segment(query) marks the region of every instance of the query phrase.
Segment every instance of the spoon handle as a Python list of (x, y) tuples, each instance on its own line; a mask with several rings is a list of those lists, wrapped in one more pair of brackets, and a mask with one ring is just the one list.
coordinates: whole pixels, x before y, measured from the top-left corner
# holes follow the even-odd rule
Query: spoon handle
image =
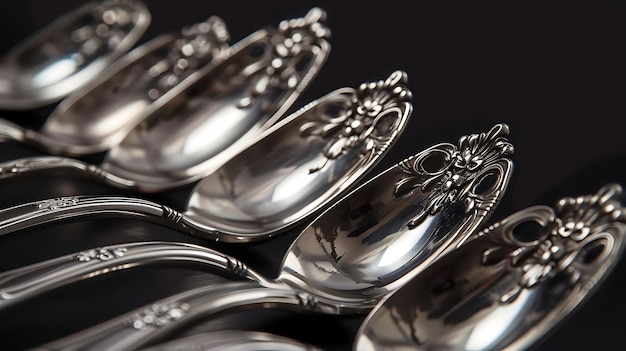
[(23, 301), (61, 286), (120, 270), (149, 264), (176, 263), (197, 263), (204, 266), (206, 270), (229, 276), (233, 275), (256, 281), (263, 281), (262, 277), (235, 258), (205, 247), (184, 243), (150, 242), (138, 242), (90, 249), (62, 256), (0, 273), (0, 310), (5, 309)]
[[(79, 160), (67, 157), (49, 156), (37, 156), (33, 157), (27, 157), (0, 163), (0, 179), (12, 178), (24, 175), (46, 172), (47, 175), (51, 172), (67, 173), (65, 172), (76, 173), (81, 176), (92, 179), (120, 188), (132, 189), (136, 188), (136, 182), (118, 177), (95, 165), (86, 163)], [(0, 135), (2, 132), (2, 120), (0, 120)]]
[(152, 222), (169, 227), (186, 234), (213, 239), (220, 239), (225, 235), (217, 230), (198, 222), (186, 215), (168, 207), (146, 199), (117, 196), (69, 196), (49, 199), (27, 203), (8, 208), (0, 211), (0, 235), (5, 235), (18, 231), (60, 221), (64, 221), (78, 217), (119, 218), (126, 218), (137, 219)]
[(207, 286), (186, 291), (154, 303), (147, 307), (140, 308), (71, 335), (36, 348), (37, 351), (52, 350), (62, 350), (66, 351), (75, 350), (113, 350), (118, 351), (139, 349), (144, 346), (160, 341), (169, 335), (184, 328), (205, 321), (207, 317), (233, 309), (244, 307), (262, 307), (277, 306), (295, 309), (301, 311), (308, 308), (301, 294), (285, 285), (274, 283), (271, 287), (262, 285), (256, 282), (233, 282), (227, 284)]
[(67, 153), (73, 146), (73, 144), (66, 144), (59, 140), (54, 139), (30, 129), (26, 129), (5, 119), (0, 119), (0, 142), (15, 142), (28, 145), (48, 153), (59, 154)]

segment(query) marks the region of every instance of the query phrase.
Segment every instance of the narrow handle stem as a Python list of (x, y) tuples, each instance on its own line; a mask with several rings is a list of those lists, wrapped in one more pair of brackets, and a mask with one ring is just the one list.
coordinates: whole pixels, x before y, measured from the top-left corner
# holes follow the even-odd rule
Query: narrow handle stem
[(34, 157), (27, 157), (0, 163), (0, 179), (14, 178), (23, 175), (42, 173), (50, 174), (50, 172), (68, 173), (72, 173), (123, 189), (134, 189), (139, 186), (135, 181), (124, 179), (114, 175), (95, 165), (89, 164), (73, 158), (54, 156), (36, 156)]
[[(46, 135), (30, 129), (26, 129), (5, 119), (0, 119), (0, 142), (15, 142), (28, 145), (44, 152), (54, 154), (61, 154), (80, 155), (89, 154), (102, 151), (100, 148), (98, 150), (87, 147), (83, 150), (79, 151), (79, 146), (64, 143), (63, 141), (51, 138)], [(70, 150), (75, 150), (78, 152), (70, 152)]]
[(235, 258), (205, 247), (184, 243), (150, 242), (133, 243), (96, 248), (62, 256), (52, 259), (0, 273), (0, 310), (13, 306), (23, 301), (64, 285), (124, 269), (143, 265), (152, 264), (192, 262), (202, 264), (206, 270), (222, 275), (234, 275), (260, 282), (265, 280), (259, 274), (251, 270), (242, 262)]
[(159, 341), (177, 331), (200, 322), (208, 317), (235, 309), (250, 307), (280, 307), (299, 310), (309, 310), (306, 299), (299, 293), (285, 285), (279, 284), (265, 286), (255, 282), (233, 282), (228, 284), (208, 286), (187, 291), (159, 301), (147, 307), (138, 309), (64, 338), (34, 349), (38, 351), (50, 350), (85, 350), (112, 351), (135, 350), (155, 342)]
[(130, 218), (153, 222), (164, 225), (184, 233), (205, 238), (218, 239), (222, 233), (166, 206), (145, 199), (116, 196), (72, 196), (49, 199), (27, 203), (8, 208), (0, 211), (0, 235), (10, 234), (14, 232), (55, 222), (85, 217)]

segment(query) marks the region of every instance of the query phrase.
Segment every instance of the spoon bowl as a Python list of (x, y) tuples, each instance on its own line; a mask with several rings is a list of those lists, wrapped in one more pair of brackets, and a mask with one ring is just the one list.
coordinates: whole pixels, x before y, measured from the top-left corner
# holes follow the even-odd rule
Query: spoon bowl
[(105, 0), (89, 2), (58, 18), (16, 46), (0, 58), (0, 109), (20, 110), (31, 109), (44, 106), (60, 100), (69, 94), (80, 89), (104, 71), (112, 63), (129, 50), (141, 37), (150, 23), (151, 17), (147, 7), (139, 0)]
[(90, 165), (78, 160), (59, 157), (38, 157), (15, 160), (0, 165), (0, 177), (12, 177), (18, 174), (46, 171), (76, 171), (81, 175), (95, 178), (117, 187), (136, 189), (145, 192), (158, 192), (193, 183), (217, 168), (248, 145), (254, 138), (280, 120), (318, 72), (328, 56), (330, 47), (326, 39), (330, 32), (321, 23), (326, 17), (325, 11), (314, 7), (302, 18), (283, 21), (278, 27), (270, 27), (259, 30), (230, 47), (226, 58), (208, 65), (172, 88), (149, 109), (140, 113), (140, 121), (124, 128), (124, 137), (112, 145), (99, 166)]
[(228, 49), (227, 41), (229, 37), (225, 24), (220, 18), (213, 16), (204, 21), (184, 28), (178, 33), (169, 33), (163, 34), (140, 46), (117, 61), (82, 88), (65, 98), (53, 111), (39, 130), (28, 130), (5, 120), (0, 120), (0, 139), (20, 142), (53, 154), (77, 156), (86, 156), (103, 152), (120, 142), (127, 133), (155, 110), (168, 103), (176, 92), (176, 86), (199, 69), (211, 66), (225, 57)]
[[(45, 200), (13, 207), (0, 212), (0, 234), (47, 223), (88, 215), (126, 217), (156, 221), (192, 235), (227, 242), (246, 242), (266, 239), (295, 225), (345, 192), (377, 164), (405, 128), (412, 110), (411, 93), (405, 85), (408, 78), (405, 72), (395, 71), (385, 80), (362, 84), (359, 89), (340, 88), (307, 105), (268, 129), (245, 148), (224, 163), (208, 160), (207, 165), (216, 168), (197, 184), (191, 193), (185, 210), (181, 212), (145, 199), (113, 196), (76, 196)], [(371, 103), (379, 107), (373, 111), (361, 110), (365, 103)], [(366, 128), (350, 128), (360, 123)]]
[[(443, 143), (424, 150), (382, 173), (351, 192), (319, 215), (298, 237), (285, 255), (277, 278), (271, 280), (260, 277), (255, 281), (243, 281), (203, 287), (187, 291), (155, 303), (150, 308), (142, 308), (42, 347), (48, 350), (105, 345), (117, 350), (129, 350), (146, 346), (202, 319), (234, 309), (253, 307), (281, 307), (301, 311), (337, 314), (355, 314), (368, 312), (385, 296), (400, 287), (438, 257), (460, 245), (490, 214), (502, 195), (510, 177), (512, 164), (508, 156), (514, 151), (507, 139), (508, 127), (499, 123), (488, 132), (461, 137), (458, 145)], [(154, 327), (151, 317), (155, 308), (163, 315), (177, 315)], [(480, 160), (475, 168), (466, 166), (463, 159)], [(490, 186), (478, 186), (488, 180)], [(432, 164), (440, 165), (438, 169), (431, 168)]]
[(478, 233), (464, 244), (434, 262), (405, 285), (387, 297), (371, 311), (359, 330), (354, 349), (359, 351), (408, 349), (415, 350), (516, 350), (527, 349), (535, 344), (593, 294), (621, 257), (625, 245), (626, 225), (626, 211), (620, 204), (622, 189), (618, 184), (608, 184), (595, 194), (560, 200), (555, 207), (535, 206), (520, 211)]

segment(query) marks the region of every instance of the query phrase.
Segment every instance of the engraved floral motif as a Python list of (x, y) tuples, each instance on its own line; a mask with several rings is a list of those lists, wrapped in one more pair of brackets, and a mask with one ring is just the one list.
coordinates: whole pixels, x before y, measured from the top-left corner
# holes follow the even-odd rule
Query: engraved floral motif
[(148, 94), (151, 99), (157, 99), (201, 67), (209, 63), (226, 52), (230, 36), (225, 24), (221, 18), (215, 16), (211, 16), (206, 20), (184, 28), (181, 30), (180, 37), (173, 42), (167, 57), (149, 68), (148, 72), (156, 81), (156, 87), (149, 90)]
[(58, 198), (50, 199), (37, 202), (35, 205), (38, 209), (43, 209), (54, 210), (58, 208), (67, 207), (76, 205), (79, 201), (78, 197), (62, 197)]
[(343, 109), (335, 116), (328, 115), (322, 116), (322, 120), (304, 123), (300, 128), (300, 133), (302, 137), (317, 136), (328, 140), (322, 154), (326, 157), (320, 164), (313, 167), (309, 170), (310, 174), (316, 172), (323, 168), (329, 161), (336, 159), (349, 150), (359, 146), (363, 147), (362, 153), (364, 154), (381, 149), (385, 142), (389, 138), (389, 134), (395, 130), (394, 126), (397, 122), (397, 118), (393, 118), (391, 122), (387, 119), (389, 111), (397, 109), (399, 105), (411, 99), (413, 94), (406, 88), (407, 77), (405, 72), (395, 71), (387, 80), (362, 84), (352, 98), (349, 105)]
[[(409, 223), (409, 227), (413, 227), (426, 215), (434, 215), (438, 213), (449, 204), (465, 201), (467, 212), (484, 203), (492, 203), (488, 201), (482, 201), (473, 192), (473, 188), (484, 175), (484, 171), (513, 153), (513, 146), (507, 139), (509, 131), (507, 125), (497, 124), (488, 133), (472, 134), (461, 137), (456, 147), (451, 144), (444, 144), (408, 159), (398, 164), (406, 176), (401, 178), (395, 185), (394, 194), (399, 197), (407, 194), (418, 188), (424, 193), (428, 194), (422, 203), (423, 208), (421, 213)], [(433, 164), (433, 159), (437, 159), (437, 164)]]
[(314, 8), (304, 17), (281, 21), (270, 39), (273, 44), (273, 51), (271, 55), (271, 64), (267, 65), (263, 71), (256, 74), (245, 97), (239, 101), (238, 107), (243, 108), (250, 106), (254, 101), (276, 89), (294, 89), (305, 79), (300, 74), (298, 66), (308, 53), (315, 51), (314, 47), (319, 46), (318, 40), (330, 36), (330, 30), (322, 24), (327, 14), (319, 8)]
[(568, 197), (559, 201), (554, 210), (554, 216), (543, 225), (541, 235), (530, 244), (518, 241), (512, 233), (507, 233), (506, 237), (499, 237), (493, 238), (499, 245), (483, 252), (483, 263), (489, 264), (507, 259), (513, 267), (518, 267), (522, 272), (518, 285), (501, 297), (501, 302), (509, 302), (514, 300), (523, 289), (530, 289), (550, 277), (560, 272), (566, 272), (571, 284), (577, 283), (581, 276), (580, 266), (576, 266), (577, 259), (585, 255), (585, 248), (590, 248), (592, 243), (607, 239), (607, 232), (611, 231), (612, 223), (618, 222), (626, 223), (626, 211), (620, 206), (621, 187), (613, 184), (602, 188), (596, 194), (574, 198)]
[(121, 257), (127, 252), (127, 248), (120, 247), (118, 248), (99, 248), (91, 249), (87, 251), (83, 251), (79, 253), (76, 257), (78, 261), (84, 262), (88, 262), (93, 260), (97, 260), (106, 261), (114, 258)]
[(170, 303), (158, 304), (154, 304), (150, 307), (132, 317), (130, 322), (134, 328), (139, 329), (149, 326), (160, 327), (168, 323), (181, 318), (189, 309), (188, 303), (172, 302)]
[[(78, 66), (89, 64), (89, 58), (96, 55), (101, 51), (107, 47), (112, 49), (120, 44), (133, 25), (135, 13), (139, 8), (143, 8), (143, 4), (134, 0), (108, 0), (94, 7), (91, 13), (93, 20), (93, 24), (83, 26), (73, 31), (70, 35), (71, 40), (82, 45), (71, 58)], [(59, 32), (58, 37), (53, 37), (51, 41), (61, 41), (66, 39), (59, 37), (63, 34)]]

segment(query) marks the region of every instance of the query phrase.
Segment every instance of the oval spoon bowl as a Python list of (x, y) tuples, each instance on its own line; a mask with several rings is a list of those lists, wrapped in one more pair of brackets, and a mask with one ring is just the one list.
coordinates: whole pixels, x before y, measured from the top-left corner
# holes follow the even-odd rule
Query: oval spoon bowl
[(368, 316), (359, 331), (355, 347), (358, 351), (407, 349), (416, 350), (516, 350), (527, 349), (538, 342), (591, 295), (616, 264), (624, 249), (626, 230), (626, 212), (620, 205), (622, 189), (618, 184), (610, 184), (600, 189), (596, 194), (574, 198), (564, 198), (553, 208), (546, 206), (534, 206), (521, 211), (491, 226), (433, 263), (408, 283), (382, 301)]
[(136, 0), (104, 0), (86, 4), (58, 18), (13, 48), (0, 59), (0, 108), (19, 110), (37, 108), (57, 101), (77, 90), (96, 77), (112, 63), (130, 49), (141, 38), (151, 21), (150, 13), (143, 2)]

